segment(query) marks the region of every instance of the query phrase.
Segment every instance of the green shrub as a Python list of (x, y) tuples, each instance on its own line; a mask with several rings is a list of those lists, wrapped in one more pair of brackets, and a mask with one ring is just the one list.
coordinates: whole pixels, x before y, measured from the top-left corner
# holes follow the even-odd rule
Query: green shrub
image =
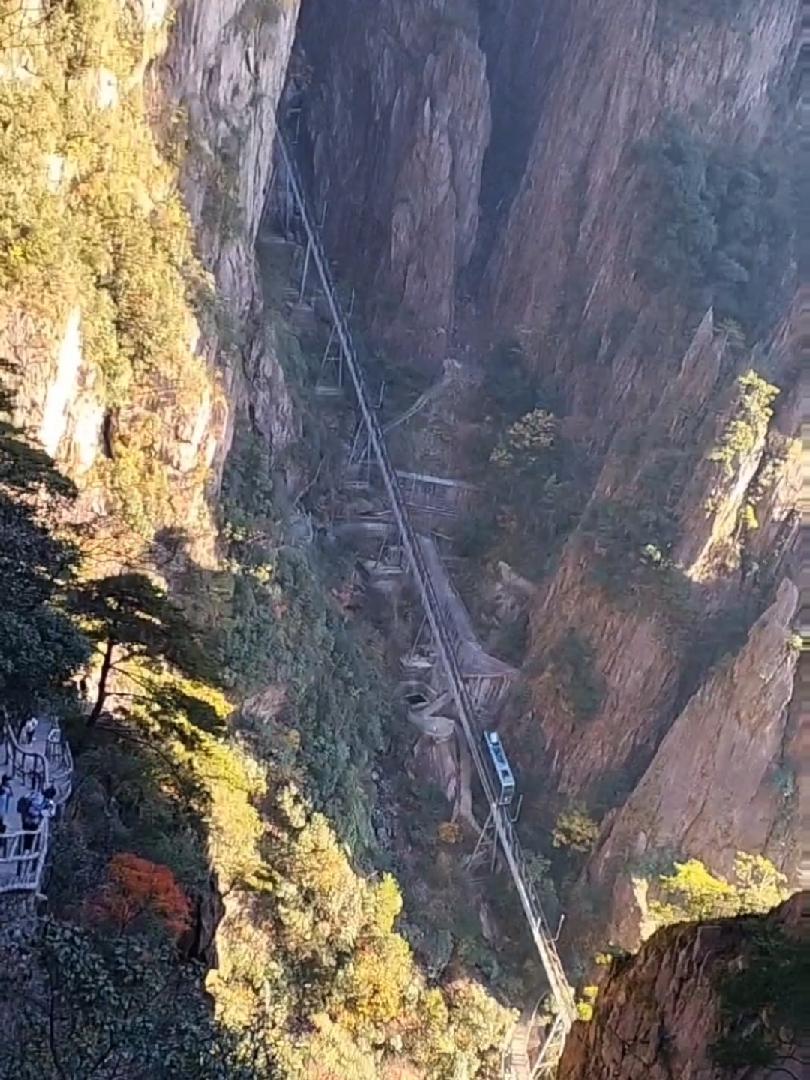
[(367, 649), (376, 647), (372, 639), (362, 643), (329, 596), (314, 552), (283, 545), (283, 509), (276, 500), (266, 447), (255, 437), (240, 429), (226, 469), (223, 504), (231, 567), (224, 590), (228, 598), (224, 619), (220, 613), (215, 630), (224, 678), (243, 700), (275, 683), (287, 689), (283, 716), (257, 733), (271, 758), (288, 758), (292, 750), (312, 799), (328, 815), (357, 852), (367, 852), (375, 846), (370, 819), (374, 786), (370, 779), (371, 763), (383, 747), (390, 720), (392, 695)]
[(522, 478), (541, 472), (548, 451), (553, 450), (559, 431), (559, 424), (554, 415), (543, 409), (534, 409), (511, 424), (499, 441), (491, 455), (490, 462), (507, 477), (511, 475)]
[(657, 927), (691, 921), (702, 921), (746, 913), (765, 913), (783, 901), (788, 895), (785, 876), (766, 858), (740, 852), (735, 859), (733, 883), (714, 875), (699, 860), (691, 859), (683, 863), (676, 862), (674, 873), (658, 878), (658, 886), (662, 898), (651, 902), (649, 906), (650, 921)]
[(727, 424), (716, 447), (709, 453), (709, 459), (720, 464), (726, 477), (731, 478), (740, 459), (754, 451), (763, 441), (773, 414), (773, 403), (780, 390), (763, 379), (756, 371), (750, 370), (737, 380), (738, 392), (733, 415)]
[(674, 283), (681, 288), (688, 302), (701, 312), (712, 304), (717, 320), (734, 320), (750, 338), (761, 336), (771, 326), (783, 303), (782, 289), (789, 263), (791, 236), (788, 193), (780, 181), (773, 148), (753, 157), (738, 149), (705, 145), (680, 122), (670, 122), (658, 140), (643, 145), (642, 156), (654, 195), (654, 221), (642, 269), (655, 289)]
[(573, 805), (559, 814), (556, 821), (552, 836), (553, 847), (563, 848), (583, 854), (590, 852), (594, 846), (598, 838), (600, 830), (598, 823), (593, 820), (583, 806)]
[(592, 572), (595, 581), (610, 597), (619, 602), (632, 602), (645, 609), (662, 612), (675, 629), (680, 629), (691, 613), (688, 585), (681, 573), (671, 560), (672, 551), (678, 535), (676, 515), (664, 507), (642, 506), (609, 499), (590, 505), (584, 525), (585, 532), (593, 539), (595, 557)]
[(575, 715), (579, 720), (586, 721), (594, 716), (601, 706), (604, 694), (604, 682), (595, 665), (595, 649), (573, 629), (569, 629), (551, 653), (554, 668), (565, 695)]

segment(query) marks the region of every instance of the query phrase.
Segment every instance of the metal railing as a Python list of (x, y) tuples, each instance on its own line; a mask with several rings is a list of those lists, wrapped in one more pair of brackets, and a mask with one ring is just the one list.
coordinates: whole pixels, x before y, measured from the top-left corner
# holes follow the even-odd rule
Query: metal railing
[(305, 231), (309, 254), (317, 270), (354, 391), (358, 407), (390, 504), (402, 547), (408, 562), (458, 714), (458, 718), (485, 797), (492, 811), (495, 829), (535, 945), (547, 977), (558, 1015), (555, 1031), (567, 1032), (576, 1015), (574, 992), (567, 979), (549, 926), (527, 870), (526, 859), (506, 808), (500, 806), (480, 745), (474, 711), (456, 657), (457, 645), (447, 624), (441, 601), (437, 594), (409, 516), (375, 411), (372, 407), (364, 375), (358, 362), (351, 334), (340, 306), (328, 262), (308, 211), (303, 185), (283, 135), (279, 131), (278, 142), (287, 180)]
[[(23, 891), (38, 891), (42, 877), (48, 844), (49, 827), (47, 818), (43, 818), (37, 831), (17, 830), (0, 835), (0, 893)], [(8, 721), (4, 724), (0, 748), (0, 770), (30, 791), (42, 790), (48, 786), (49, 772), (46, 756), (39, 752), (19, 746)]]
[[(70, 747), (57, 725), (50, 731), (45, 742), (45, 754), (20, 746), (9, 723), (5, 721), (0, 736), (0, 774), (10, 776), (29, 792), (46, 790), (50, 785), (56, 789), (55, 802), (61, 807), (71, 794), (73, 763)], [(50, 819), (45, 815), (36, 831), (20, 829), (0, 834), (0, 894), (23, 891), (39, 892), (50, 839)]]
[(56, 726), (49, 732), (46, 742), (45, 758), (48, 764), (49, 776), (49, 781), (56, 789), (56, 803), (63, 804), (69, 798), (72, 788), (73, 764), (72, 754), (69, 744), (60, 728)]
[(19, 745), (9, 724), (5, 722), (2, 733), (2, 742), (0, 742), (0, 769), (4, 775), (9, 775), (32, 790), (41, 790), (47, 786), (48, 768), (46, 757), (42, 753), (24, 748)]
[(39, 892), (49, 841), (49, 819), (44, 817), (37, 831), (20, 830), (0, 835), (0, 894), (12, 892), (27, 891)]

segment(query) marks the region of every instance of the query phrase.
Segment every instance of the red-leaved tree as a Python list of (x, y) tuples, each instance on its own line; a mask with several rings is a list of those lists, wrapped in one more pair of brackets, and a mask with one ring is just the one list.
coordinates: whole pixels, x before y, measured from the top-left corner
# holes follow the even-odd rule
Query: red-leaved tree
[(121, 934), (144, 916), (151, 915), (157, 918), (174, 937), (179, 937), (190, 925), (190, 902), (169, 868), (127, 852), (119, 852), (112, 857), (107, 872), (107, 881), (100, 891), (88, 904), (93, 919), (113, 923)]

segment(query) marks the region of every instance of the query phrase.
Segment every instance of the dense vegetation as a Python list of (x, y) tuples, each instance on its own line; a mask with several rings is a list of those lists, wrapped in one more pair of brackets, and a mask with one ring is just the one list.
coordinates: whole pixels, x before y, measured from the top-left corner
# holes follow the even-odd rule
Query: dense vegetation
[(194, 353), (195, 317), (209, 288), (193, 250), (191, 228), (177, 189), (175, 166), (159, 153), (148, 121), (140, 73), (158, 44), (158, 37), (143, 30), (141, 17), (131, 6), (90, 0), (50, 5), (43, 19), (25, 19), (20, 5), (4, 3), (0, 11), (2, 64), (19, 75), (0, 81), (0, 288), (4, 315), (20, 309), (46, 317), (53, 327), (63, 326), (70, 311), (80, 309), (84, 359), (100, 374), (99, 394), (115, 421), (109, 424), (110, 458), (101, 464), (114, 510), (147, 538), (156, 527), (173, 521), (166, 462), (161, 457), (162, 426), (166, 421), (167, 390), (181, 410), (203, 401), (211, 385), (204, 358)]
[(480, 436), (475, 451), (478, 457), (477, 479), (482, 495), (463, 528), (459, 546), (464, 554), (475, 557), (501, 558), (531, 579), (540, 578), (579, 518), (587, 497), (587, 469), (579, 448), (562, 433), (555, 396), (540, 386), (518, 344), (506, 341), (494, 351), (488, 363), (478, 401)]
[(738, 853), (734, 866), (734, 880), (730, 882), (723, 878), (712, 874), (699, 860), (691, 859), (681, 863), (675, 862), (672, 873), (660, 875), (655, 883), (658, 897), (650, 903), (648, 933), (660, 927), (681, 922), (700, 921), (746, 913), (765, 913), (777, 905), (790, 894), (786, 888), (787, 880), (770, 861), (762, 856)]
[[(403, 903), (392, 877), (369, 883), (358, 877), (327, 819), (313, 811), (286, 776), (282, 760), (260, 765), (248, 746), (235, 744), (225, 725), (231, 707), (215, 687), (198, 680), (204, 637), (146, 580), (124, 574), (120, 579), (56, 582), (91, 637), (86, 638), (58, 613), (58, 596), (35, 597), (34, 612), (46, 609), (78, 647), (53, 678), (78, 756), (78, 788), (68, 820), (59, 831), (49, 892), (53, 916), (33, 929), (27, 940), (0, 941), (7, 976), (0, 997), (4, 1010), (24, 994), (30, 1007), (12, 1017), (30, 1055), (18, 1064), (21, 1076), (113, 1077), (124, 1061), (133, 1076), (310, 1076), (313, 1061), (327, 1074), (377, 1077), (396, 1061), (434, 1077), (494, 1076), (508, 1016), (478, 985), (457, 976), (444, 987), (430, 987), (414, 964), (409, 947), (393, 928)], [(200, 912), (213, 902), (214, 885), (232, 899), (219, 939), (220, 968), (207, 982), (218, 1008), (215, 1021), (202, 993), (202, 971), (193, 961), (212, 947), (201, 939)], [(114, 665), (104, 689), (105, 710), (84, 715), (67, 682), (89, 653), (92, 640), (103, 662), (114, 644)], [(23, 487), (38, 485), (39, 501), (48, 503), (39, 477), (52, 474), (43, 455), (33, 454)], [(0, 460), (20, 470), (22, 439), (6, 429)], [(20, 691), (13, 705), (24, 716), (37, 702)], [(24, 615), (17, 625), (21, 642), (31, 638)], [(253, 731), (254, 743), (268, 745), (272, 734)], [(298, 769), (318, 792), (317, 774)], [(2, 566), (2, 588), (16, 579)], [(13, 573), (27, 569), (25, 551)], [(12, 641), (9, 663), (21, 647)]]
[[(390, 692), (373, 660), (381, 648), (371, 632), (350, 624), (327, 588), (327, 576), (315, 550), (290, 543), (280, 500), (275, 495), (269, 450), (256, 436), (240, 428), (228, 463), (222, 496), (223, 532), (229, 543), (225, 567), (217, 573), (192, 570), (183, 588), (201, 621), (209, 623), (218, 669), (227, 688), (239, 699), (248, 701), (243, 720), (261, 757), (304, 788), (335, 824), (356, 855), (369, 855), (376, 846), (370, 819), (374, 796), (370, 764), (383, 747), (390, 718)], [(279, 688), (274, 703), (261, 695), (270, 685)]]
[[(104, 844), (115, 845), (114, 830), (98, 828), (107, 818), (98, 802), (84, 838), (67, 826), (51, 882), (57, 916), (0, 940), (4, 976), (0, 1002), (11, 1037), (3, 1059), (18, 1076), (112, 1077), (123, 1060), (137, 1064), (144, 1076), (176, 1075), (175, 1066), (202, 1077), (240, 1076), (229, 1064), (235, 1043), (219, 1030), (202, 995), (199, 974), (179, 966), (171, 938), (176, 916), (164, 908), (120, 927), (117, 935), (96, 925), (101, 907), (90, 902), (105, 873)], [(85, 726), (72, 678), (91, 659), (92, 641), (68, 615), (69, 598), (93, 586), (82, 586), (79, 548), (55, 531), (74, 493), (43, 453), (28, 447), (21, 434), (5, 419), (0, 427), (0, 517), (6, 530), (0, 569), (0, 586), (6, 599), (0, 648), (2, 704), (12, 722), (40, 710), (56, 710), (80, 733)], [(138, 831), (141, 852), (172, 863), (188, 888), (192, 881), (189, 869), (203, 854), (200, 832), (191, 844), (190, 805), (176, 834), (158, 839), (150, 823)], [(150, 680), (161, 681), (162, 656), (153, 649), (154, 670), (131, 671), (127, 678), (129, 708), (127, 737), (136, 737), (135, 719), (169, 712), (158, 693), (150, 694)], [(81, 766), (85, 781), (97, 774), (111, 779), (121, 806), (128, 805), (124, 775), (115, 776), (100, 746), (94, 746)], [(155, 779), (132, 754), (127, 756), (127, 775), (148, 786)], [(168, 788), (155, 783), (151, 815), (161, 818)], [(177, 994), (176, 1011), (166, 1012), (165, 997), (171, 991)], [(165, 1041), (166, 1057), (157, 1063), (155, 1037)], [(202, 1047), (211, 1047), (204, 1066), (195, 1072)], [(184, 894), (175, 886), (181, 912), (185, 915)], [(190, 844), (195, 850), (182, 866)], [(165, 868), (171, 884), (175, 873)]]
[(790, 255), (789, 195), (780, 177), (778, 148), (770, 147), (754, 157), (739, 149), (704, 144), (681, 123), (671, 122), (658, 139), (644, 144), (641, 157), (646, 167), (653, 196), (654, 220), (643, 270), (653, 286), (678, 285), (688, 303), (702, 313), (712, 304), (717, 320), (733, 320), (753, 341), (766, 332), (781, 309)]

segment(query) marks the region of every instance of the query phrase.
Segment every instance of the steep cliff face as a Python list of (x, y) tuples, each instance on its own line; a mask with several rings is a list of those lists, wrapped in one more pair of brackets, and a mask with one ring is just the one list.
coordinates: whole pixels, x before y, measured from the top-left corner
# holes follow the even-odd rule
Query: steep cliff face
[(478, 18), (473, 0), (423, 0), (407, 5), (385, 0), (371, 10), (360, 0), (305, 4), (302, 15), (299, 87), (305, 87), (301, 132), (311, 144), (316, 190), (325, 211), (325, 234), (329, 249), (366, 308), (376, 335), (409, 349), (412, 363), (443, 359), (450, 345), (457, 301), (457, 283), (470, 262), (477, 233), (481, 167), (490, 132), (489, 95), (484, 56), (478, 44)]
[[(135, 532), (145, 539), (164, 526), (181, 526), (195, 541), (200, 558), (212, 535), (208, 512), (230, 441), (233, 415), (246, 403), (249, 384), (257, 426), (279, 448), (296, 434), (291, 403), (270, 336), (259, 331), (253, 247), (272, 163), (274, 119), (297, 16), (297, 6), (285, 4), (271, 21), (251, 3), (238, 1), (215, 10), (192, 3), (180, 4), (172, 25), (167, 4), (104, 5), (82, 14), (86, 46), (71, 38), (63, 17), (37, 20), (34, 5), (27, 5), (9, 51), (19, 63), (3, 71), (4, 104), (16, 118), (10, 130), (9, 179), (28, 229), (6, 247), (0, 347), (15, 369), (9, 376), (16, 395), (16, 416), (82, 488), (81, 517), (99, 522), (122, 519), (131, 532), (121, 540), (122, 556)], [(183, 161), (183, 200), (177, 192), (177, 162)], [(213, 274), (205, 281), (195, 251)]]
[[(577, 317), (603, 330), (619, 308), (639, 314), (649, 300), (649, 287), (637, 270), (649, 202), (642, 171), (633, 164), (633, 149), (669, 114), (688, 116), (704, 135), (736, 143), (757, 143), (766, 136), (775, 114), (774, 86), (784, 75), (799, 5), (757, 0), (744, 4), (739, 20), (717, 12), (669, 26), (667, 8), (676, 13), (681, 5), (635, 3), (602, 4), (586, 0), (575, 4), (545, 4), (537, 31), (544, 53), (556, 59), (542, 87), (543, 105), (523, 176), (487, 270), (488, 293), (497, 323), (512, 332), (517, 326), (541, 335), (548, 330), (561, 303), (570, 306), (571, 275), (582, 278)], [(629, 357), (613, 359), (613, 376), (596, 376), (609, 401), (624, 398), (630, 386), (639, 409), (644, 409), (660, 384), (647, 388), (644, 366), (657, 354), (665, 358), (672, 348), (666, 332), (684, 318), (677, 306), (668, 316), (656, 311), (645, 357), (637, 356), (634, 371), (627, 371)], [(538, 363), (565, 374), (570, 394), (573, 380), (586, 378), (581, 363), (574, 372), (576, 341), (561, 341), (558, 349), (545, 349)], [(542, 273), (538, 273), (538, 251), (543, 252)], [(607, 403), (602, 401), (599, 412), (606, 418)], [(576, 124), (571, 123), (572, 106), (576, 109)], [(584, 384), (577, 394), (585, 401)], [(669, 296), (662, 307), (673, 306)]]
[[(299, 0), (273, 0), (268, 4), (257, 4), (250, 0), (231, 0), (214, 6), (201, 0), (187, 0), (179, 5), (169, 50), (160, 64), (161, 92), (168, 92), (188, 119), (188, 155), (183, 172), (183, 191), (196, 231), (204, 263), (213, 273), (220, 305), (226, 316), (226, 326), (215, 342), (218, 363), (224, 372), (232, 414), (249, 400), (255, 424), (275, 449), (281, 450), (297, 436), (297, 423), (271, 332), (262, 332), (257, 322), (262, 303), (256, 275), (254, 248), (272, 172), (277, 107), (286, 76), (298, 16)], [(230, 443), (227, 436), (220, 448), (220, 463)]]
[[(529, 668), (537, 723), (549, 764), (562, 792), (572, 797), (600, 788), (600, 800), (611, 804), (633, 783), (682, 704), (683, 697), (717, 657), (742, 642), (747, 624), (767, 601), (780, 574), (785, 547), (795, 527), (795, 500), (799, 482), (797, 454), (788, 454), (795, 417), (795, 395), (788, 389), (775, 418), (747, 413), (746, 391), (728, 385), (728, 373), (741, 363), (731, 355), (727, 335), (717, 332), (710, 312), (697, 330), (677, 372), (644, 425), (629, 425), (606, 458), (588, 511), (562, 552), (558, 568), (543, 587), (532, 617), (533, 630)], [(590, 643), (603, 694), (589, 719), (578, 718), (561, 692), (554, 656), (561, 638), (572, 630)], [(747, 440), (730, 462), (720, 460), (728, 433), (737, 422), (746, 425)], [(617, 531), (600, 527), (599, 510), (613, 505), (621, 523)], [(669, 567), (655, 562), (671, 526)], [(634, 536), (634, 516), (638, 507), (650, 514)], [(654, 545), (656, 553), (644, 554), (644, 544)], [(634, 572), (649, 558), (653, 565)], [(754, 527), (745, 526), (754, 513)]]
[(633, 867), (653, 862), (661, 852), (686, 852), (730, 877), (737, 851), (763, 852), (779, 865), (798, 866), (799, 852), (785, 849), (785, 838), (774, 827), (788, 810), (792, 792), (779, 785), (797, 654), (791, 629), (798, 598), (797, 587), (785, 579), (772, 606), (756, 622), (739, 654), (718, 666), (672, 724), (639, 783), (607, 829), (607, 835), (593, 859), (588, 877), (589, 886), (612, 882), (619, 916), (612, 937), (627, 948), (638, 946), (637, 923), (640, 912), (630, 910), (620, 898), (630, 896), (629, 879)]
[[(785, 146), (798, 0), (744, 0), (742, 4), (582, 0), (482, 0), (477, 6), (456, 4), (439, 24), (434, 4), (382, 5), (360, 16), (325, 0), (312, 0), (303, 10), (296, 92), (301, 146), (310, 151), (314, 183), (323, 204), (328, 245), (368, 311), (373, 334), (397, 345), (409, 340), (408, 363), (442, 355), (449, 341), (464, 345), (482, 367), (493, 359), (487, 347), (512, 338), (589, 464), (596, 482), (582, 497), (587, 508), (531, 603), (528, 672), (532, 709), (506, 727), (512, 753), (522, 766), (528, 808), (548, 804), (549, 783), (564, 800), (586, 800), (598, 814), (622, 803), (651, 765), (665, 733), (695, 723), (713, 762), (712, 739), (723, 730), (722, 673), (739, 652), (741, 693), (768, 707), (769, 761), (746, 759), (740, 788), (750, 792), (729, 818), (722, 851), (711, 828), (676, 826), (670, 842), (695, 845), (720, 867), (732, 849), (770, 836), (785, 806), (762, 793), (765, 774), (779, 768), (792, 669), (783, 636), (750, 630), (758, 618), (784, 614), (784, 554), (795, 532), (797, 376), (782, 327), (791, 285)], [(559, 656), (572, 639), (589, 667), (563, 680)], [(761, 701), (758, 668), (780, 671), (767, 702)], [(583, 709), (570, 682), (600, 688)], [(771, 656), (746, 662), (755, 639)], [(392, 311), (380, 307), (385, 295), (400, 305)], [(463, 319), (469, 299), (478, 319)]]
[[(701, 856), (720, 869), (746, 844), (759, 851), (786, 812), (783, 798), (767, 778), (780, 769), (793, 664), (784, 642), (792, 612), (789, 587), (775, 590), (785, 572), (783, 558), (794, 532), (797, 491), (795, 368), (781, 331), (756, 351), (749, 344), (766, 326), (750, 327), (748, 345), (719, 316), (725, 302), (719, 291), (695, 332), (696, 299), (666, 275), (657, 281), (643, 252), (649, 250), (651, 222), (672, 208), (656, 201), (637, 148), (667, 113), (680, 115), (703, 140), (737, 147), (778, 146), (786, 115), (780, 100), (796, 15), (795, 6), (751, 2), (736, 19), (710, 16), (691, 28), (666, 22), (663, 5), (623, 5), (621, 17), (589, 4), (575, 5), (555, 24), (565, 59), (549, 80), (533, 151), (486, 273), (495, 323), (524, 327), (527, 354), (560, 389), (575, 417), (591, 416), (588, 439), (602, 461), (593, 496), (533, 611), (531, 653), (535, 733), (546, 750), (545, 762), (565, 797), (589, 799), (598, 810), (620, 804), (644, 773), (666, 731), (669, 752), (684, 761), (684, 736), (703, 766), (682, 772), (663, 760), (657, 786), (677, 800), (678, 781), (706, 811), (651, 804), (644, 775), (636, 807), (655, 831), (671, 820), (664, 847)], [(766, 736), (755, 754), (741, 754), (734, 781), (739, 794), (724, 811), (713, 803), (726, 722), (733, 722), (717, 660), (740, 649), (748, 626), (772, 604), (738, 657), (737, 692), (766, 710), (749, 714)], [(603, 696), (589, 717), (576, 716), (562, 691), (554, 660), (562, 635), (573, 631), (588, 643)], [(612, 855), (631, 860), (640, 837), (611, 831)], [(750, 368), (764, 375), (781, 393), (768, 404), (769, 389), (746, 374)], [(531, 269), (538, 249), (555, 254), (541, 275)], [(776, 859), (794, 867), (793, 855), (776, 849)], [(570, 125), (570, 102), (576, 98), (579, 124)], [(779, 673), (763, 692), (761, 671)], [(595, 876), (604, 884), (607, 862), (602, 860)]]
[[(792, 1010), (791, 995), (798, 992), (806, 975), (808, 940), (808, 895), (799, 894), (768, 917), (725, 920), (715, 924), (677, 926), (656, 934), (633, 959), (619, 963), (601, 988), (593, 1021), (575, 1024), (558, 1072), (562, 1080), (632, 1080), (663, 1080), (674, 1077), (685, 1080), (711, 1080), (743, 1076), (757, 1080), (785, 1075), (802, 1076), (806, 1050), (802, 1007), (795, 1011), (800, 1030), (778, 1026)], [(774, 978), (769, 981), (757, 965), (769, 962)], [(770, 1038), (762, 1033), (773, 1023)], [(738, 1007), (729, 1011), (728, 1002), (734, 1001)], [(739, 1004), (747, 998), (747, 1009)]]

